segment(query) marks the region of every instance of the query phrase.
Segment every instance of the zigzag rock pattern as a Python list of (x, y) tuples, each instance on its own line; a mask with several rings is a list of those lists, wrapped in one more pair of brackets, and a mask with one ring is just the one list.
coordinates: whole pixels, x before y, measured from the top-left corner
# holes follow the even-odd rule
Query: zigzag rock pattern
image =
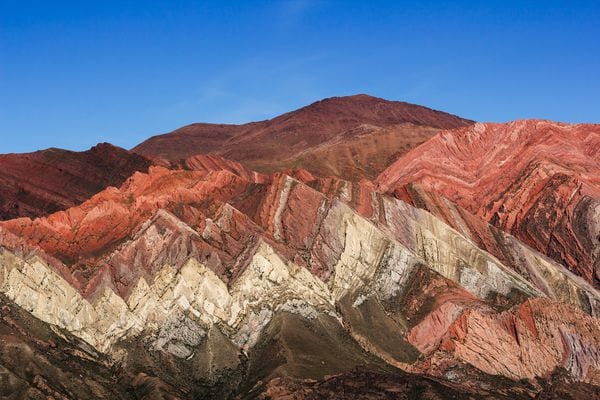
[[(153, 166), (148, 173), (137, 172), (119, 188), (107, 188), (79, 206), (38, 219), (22, 218), (0, 222), (0, 291), (5, 305), (0, 332), (4, 346), (0, 354), (0, 376), (13, 393), (60, 398), (128, 398), (132, 393), (139, 398), (189, 398), (214, 397), (283, 398), (293, 392), (300, 398), (319, 398), (354, 384), (358, 393), (375, 391), (385, 396), (417, 390), (435, 399), (467, 393), (474, 398), (522, 398), (555, 393), (563, 382), (571, 382), (571, 393), (591, 393), (600, 382), (600, 293), (561, 264), (482, 221), (477, 224), (467, 211), (451, 225), (443, 213), (463, 211), (445, 199), (436, 198), (426, 204), (447, 204), (443, 211), (428, 211), (415, 207), (416, 195), (403, 201), (377, 192), (374, 184), (316, 177), (303, 170), (267, 175), (251, 172), (240, 165), (214, 156), (197, 156), (182, 162), (182, 170)], [(64, 349), (68, 359), (45, 372), (20, 370), (13, 360), (29, 355), (41, 366), (37, 348)], [(83, 364), (98, 377), (70, 379), (66, 369), (80, 370)], [(14, 332), (30, 332), (16, 337)]]

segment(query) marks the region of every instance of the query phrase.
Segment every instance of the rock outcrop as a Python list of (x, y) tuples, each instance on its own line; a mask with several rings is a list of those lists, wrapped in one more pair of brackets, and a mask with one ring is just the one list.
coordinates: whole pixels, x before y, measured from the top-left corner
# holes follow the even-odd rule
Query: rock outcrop
[[(434, 214), (377, 192), (373, 183), (316, 177), (302, 170), (266, 175), (253, 173), (239, 164), (211, 156), (187, 160), (183, 170), (151, 167), (148, 174), (136, 173), (119, 188), (108, 188), (77, 207), (35, 220), (21, 218), (0, 223), (0, 292), (7, 300), (87, 349), (127, 376), (126, 386), (144, 385), (160, 390), (178, 382), (168, 374), (154, 377), (126, 375), (149, 353), (169, 360), (173, 369), (181, 363), (197, 363), (196, 382), (229, 393), (283, 393), (293, 387), (315, 394), (304, 379), (323, 379), (326, 375), (369, 374), (379, 378), (409, 373), (407, 380), (439, 393), (424, 376), (477, 396), (529, 397), (544, 391), (560, 371), (583, 388), (600, 384), (600, 293), (550, 258), (524, 246), (514, 251), (522, 255), (518, 262), (499, 251), (499, 257), (477, 244), (477, 237), (453, 228)], [(517, 240), (505, 233), (504, 247)]]
[(517, 238), (524, 243), (564, 265), (596, 286), (600, 286), (600, 227), (600, 126), (587, 124), (573, 125), (534, 120), (501, 124), (479, 124), (466, 128), (444, 132), (402, 157), (377, 178), (381, 190), (392, 193), (398, 198), (407, 199), (420, 190), (444, 196), (469, 212)]
[[(30, 192), (13, 218), (0, 222), (0, 397), (12, 399), (187, 399), (210, 398), (257, 399), (413, 399), (596, 399), (600, 389), (600, 294), (598, 287), (600, 216), (600, 131), (597, 125), (571, 125), (539, 121), (521, 121), (508, 124), (478, 124), (419, 106), (362, 96), (327, 99), (268, 121), (237, 126), (198, 124), (150, 139), (134, 149), (154, 161), (103, 144), (82, 154), (51, 150), (30, 155), (0, 157), (8, 167), (0, 175)], [(375, 181), (370, 181), (394, 159), (398, 159)], [(41, 170), (33, 179), (27, 165)], [(3, 191), (14, 193), (12, 182)]]

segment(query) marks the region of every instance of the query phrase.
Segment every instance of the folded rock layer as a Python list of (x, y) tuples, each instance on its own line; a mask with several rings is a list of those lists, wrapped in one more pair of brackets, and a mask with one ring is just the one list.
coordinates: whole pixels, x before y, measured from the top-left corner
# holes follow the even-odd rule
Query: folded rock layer
[(527, 120), (503, 124), (479, 124), (451, 131), (444, 131), (399, 159), (381, 174), (377, 181), (381, 190), (408, 201), (420, 201), (418, 190), (443, 196), (473, 214), (515, 237), (525, 244), (566, 266), (598, 288), (600, 284), (600, 180), (600, 125), (583, 124), (575, 125), (536, 120)]
[[(105, 398), (135, 393), (138, 398), (182, 398), (246, 396), (282, 398), (294, 390), (303, 398), (317, 398), (356, 379), (357, 393), (377, 387), (379, 395), (427, 393), (433, 398), (458, 398), (460, 391), (474, 398), (531, 398), (565, 382), (573, 382), (572, 392), (584, 393), (600, 383), (600, 295), (596, 289), (547, 256), (521, 244), (512, 236), (478, 236), (462, 225), (453, 227), (437, 214), (377, 192), (374, 184), (316, 177), (304, 170), (266, 175), (255, 173), (236, 163), (213, 156), (199, 156), (182, 162), (180, 170), (152, 166), (148, 173), (137, 172), (119, 188), (108, 188), (78, 206), (38, 219), (20, 218), (0, 223), (0, 291), (5, 300), (12, 331), (35, 319), (40, 330), (30, 333), (30, 342), (17, 344), (18, 351), (2, 347), (8, 367), (5, 380), (16, 390), (56, 397)], [(44, 343), (69, 350), (68, 363), (94, 365), (99, 375), (92, 385), (75, 380), (67, 383), (60, 361), (54, 373), (16, 370), (9, 360)], [(480, 232), (494, 232), (492, 227), (481, 221)], [(16, 335), (7, 330), (5, 342)]]

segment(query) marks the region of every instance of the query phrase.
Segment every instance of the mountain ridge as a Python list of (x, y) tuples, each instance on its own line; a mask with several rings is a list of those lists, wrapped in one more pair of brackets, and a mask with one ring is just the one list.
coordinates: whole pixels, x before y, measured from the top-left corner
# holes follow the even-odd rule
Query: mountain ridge
[(596, 222), (600, 199), (600, 124), (566, 124), (543, 120), (521, 120), (503, 124), (476, 124), (471, 127), (450, 131), (443, 131), (426, 143), (414, 149), (388, 167), (376, 180), (381, 190), (402, 197), (404, 185), (417, 184), (427, 191), (442, 195), (491, 224), (514, 235), (525, 243), (567, 266), (597, 287), (600, 281), (599, 249), (596, 238), (600, 232)]
[(108, 186), (118, 186), (135, 171), (146, 171), (152, 162), (143, 157), (107, 143), (99, 143), (86, 151), (76, 152), (54, 148), (28, 153), (15, 153), (0, 155), (0, 220), (24, 216), (34, 217), (44, 215), (76, 205)]
[[(387, 162), (427, 139), (440, 129), (464, 126), (474, 122), (447, 113), (404, 102), (386, 100), (366, 95), (327, 98), (267, 120), (238, 125), (216, 124), (194, 124), (185, 126), (170, 133), (154, 136), (134, 147), (132, 151), (151, 158), (167, 159), (172, 162), (201, 153), (212, 153), (243, 163), (248, 167), (263, 172), (273, 172), (281, 168), (302, 167), (320, 175), (335, 175), (339, 177), (358, 179), (364, 177), (373, 178), (385, 168)], [(325, 149), (321, 146), (338, 138), (343, 138), (346, 150), (340, 151), (335, 145)], [(354, 129), (363, 126), (362, 138), (349, 135)], [(365, 157), (360, 154), (370, 147), (374, 148)], [(357, 165), (354, 169), (342, 168), (353, 163)], [(376, 153), (380, 157), (370, 157)]]
[[(0, 395), (84, 399), (226, 398), (239, 399), (402, 398), (508, 400), (595, 398), (600, 382), (600, 293), (592, 278), (598, 254), (593, 244), (600, 219), (598, 159), (600, 132), (597, 125), (573, 125), (526, 119), (505, 124), (482, 124), (458, 119), (453, 130), (408, 123), (405, 115), (390, 113), (390, 104), (367, 96), (354, 96), (360, 110), (346, 109), (348, 98), (327, 99), (283, 116), (271, 126), (252, 124), (252, 135), (232, 134), (225, 141), (244, 144), (236, 161), (234, 148), (166, 160), (141, 158), (148, 170), (122, 169), (122, 183), (106, 186), (81, 202), (46, 215), (21, 217), (0, 222)], [(208, 126), (206, 146), (219, 147), (232, 126)], [(288, 153), (275, 159), (276, 147), (260, 148), (272, 138), (287, 138)], [(114, 159), (126, 165), (131, 153), (118, 150)], [(321, 126), (323, 130), (298, 141), (296, 135)], [(58, 160), (73, 155), (52, 149)], [(266, 160), (258, 172), (251, 167)], [(100, 145), (111, 155), (111, 145)]]
[[(0, 243), (0, 293), (45, 323), (59, 326), (108, 358), (130, 360), (118, 367), (128, 372), (134, 359), (147, 353), (172, 359), (169, 365), (220, 355), (220, 366), (201, 373), (202, 379), (225, 379), (225, 385), (239, 385), (230, 370), (269, 382), (271, 390), (286, 390), (278, 379), (318, 379), (324, 374), (345, 374), (355, 367), (364, 372), (394, 367), (405, 371), (416, 380), (423, 377), (449, 383), (447, 376), (457, 376), (451, 384), (465, 392), (485, 393), (494, 381), (492, 392), (529, 396), (544, 390), (542, 386), (520, 386), (519, 380), (531, 381), (564, 367), (576, 382), (597, 384), (595, 370), (600, 368), (597, 338), (600, 327), (596, 316), (600, 311), (600, 294), (570, 278), (557, 264), (547, 264), (547, 281), (540, 282), (520, 274), (514, 265), (505, 265), (433, 215), (375, 191), (373, 184), (315, 177), (298, 170), (300, 180), (282, 173), (266, 176), (232, 168), (208, 155), (206, 161), (192, 164), (201, 170), (173, 170), (153, 166), (147, 174), (138, 172), (119, 188), (108, 188), (76, 208), (35, 220), (23, 219), (0, 222), (0, 232), (6, 230), (50, 257), (85, 256), (79, 266), (27, 255), (13, 236)], [(264, 352), (281, 351), (288, 355), (272, 366)], [(570, 287), (550, 300), (540, 289)], [(567, 343), (560, 351), (553, 347), (557, 340)], [(167, 386), (177, 381), (161, 374)], [(544, 261), (532, 253), (532, 264)], [(330, 351), (336, 345), (343, 357)], [(131, 385), (131, 379), (124, 375), (124, 384)]]

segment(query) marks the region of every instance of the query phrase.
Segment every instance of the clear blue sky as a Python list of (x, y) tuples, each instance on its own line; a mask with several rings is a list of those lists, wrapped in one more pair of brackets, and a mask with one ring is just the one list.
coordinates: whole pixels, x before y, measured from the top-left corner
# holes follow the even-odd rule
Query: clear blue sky
[(152, 135), (166, 132), (186, 124), (200, 121), (237, 123), (268, 118), (325, 97), (361, 93), (421, 104), (481, 121), (503, 121), (524, 118), (544, 118), (572, 122), (600, 122), (600, 1), (461, 1), (337, 1), (302, 0), (292, 1), (78, 0), (0, 0), (0, 153), (29, 151), (53, 146), (81, 150), (103, 140), (128, 148)]

